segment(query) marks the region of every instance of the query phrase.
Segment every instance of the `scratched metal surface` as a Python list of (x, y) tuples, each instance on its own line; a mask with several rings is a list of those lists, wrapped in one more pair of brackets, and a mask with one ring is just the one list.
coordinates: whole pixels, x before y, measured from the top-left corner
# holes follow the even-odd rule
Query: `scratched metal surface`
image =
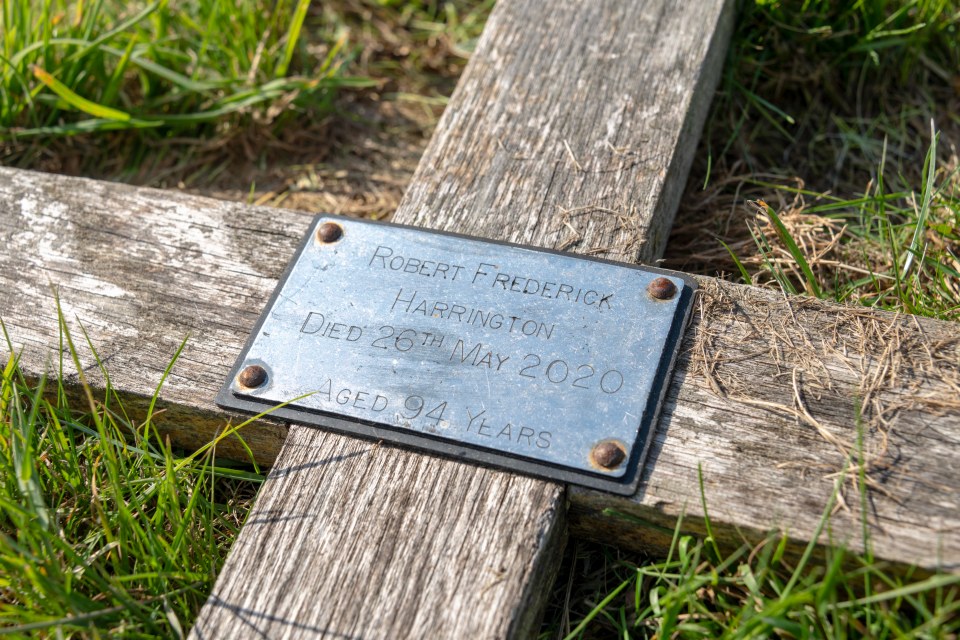
[[(276, 417), (340, 430), (626, 494), (635, 487), (692, 294), (692, 281), (682, 275), (392, 225), (330, 216), (319, 216), (257, 325), (217, 401), (224, 407), (259, 412), (279, 403), (291, 402), (273, 413)], [(627, 453), (623, 462), (605, 469), (590, 453), (604, 441), (615, 442)], [(656, 300), (646, 291), (650, 281), (666, 276), (681, 293), (668, 300)], [(243, 387), (237, 375), (252, 364), (264, 367), (267, 380), (255, 388)], [(325, 221), (339, 224), (343, 235), (333, 243), (320, 242), (316, 232)]]

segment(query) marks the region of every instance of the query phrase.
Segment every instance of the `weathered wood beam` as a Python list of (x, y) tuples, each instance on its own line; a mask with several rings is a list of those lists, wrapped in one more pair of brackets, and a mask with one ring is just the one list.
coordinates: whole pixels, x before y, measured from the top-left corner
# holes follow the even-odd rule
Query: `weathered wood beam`
[[(888, 562), (930, 570), (960, 571), (960, 328), (954, 323), (800, 298), (700, 277), (701, 296), (682, 347), (645, 476), (635, 497), (624, 498), (571, 488), (571, 530), (577, 534), (640, 549), (667, 547), (678, 517), (685, 515), (683, 531), (704, 536), (706, 530), (701, 497), (705, 498), (715, 538), (729, 546), (759, 542), (772, 532), (789, 534), (794, 552), (812, 538), (838, 482), (841, 487), (833, 515), (819, 540), (863, 552), (862, 523), (865, 518), (873, 552)], [(865, 473), (865, 503), (860, 502), (860, 462)], [(702, 497), (697, 474), (702, 471), (704, 489)]]
[[(812, 532), (847, 456), (830, 439), (853, 444), (862, 429), (870, 479), (868, 516), (875, 554), (890, 561), (956, 570), (960, 561), (960, 337), (957, 324), (779, 295), (774, 292), (699, 277), (703, 291), (682, 348), (646, 475), (637, 496), (626, 499), (578, 489), (570, 491), (572, 527), (577, 534), (632, 547), (663, 544), (661, 528), (672, 529), (677, 516), (684, 512), (687, 531), (703, 532), (697, 469), (701, 465), (715, 535), (731, 543), (781, 529), (803, 542)], [(192, 448), (207, 442), (226, 422), (211, 400), (310, 219), (292, 211), (250, 207), (183, 194), (0, 168), (0, 314), (28, 373), (38, 376), (57, 362), (57, 322), (50, 284), (58, 287), (62, 305), (74, 331), (81, 320), (127, 402), (144, 407), (183, 337), (191, 337), (162, 394), (160, 419), (176, 442)], [(242, 432), (261, 464), (273, 464), (288, 428), (261, 421)], [(845, 505), (831, 520), (834, 539), (848, 538), (859, 549), (859, 500), (846, 481)], [(80, 353), (88, 380), (103, 385), (90, 352)], [(244, 449), (223, 441), (218, 454), (244, 460)], [(635, 516), (650, 528), (603, 511), (607, 509)]]
[[(653, 260), (661, 253), (721, 63), (732, 16), (729, 2), (699, 3), (678, 13), (668, 2), (545, 5), (525, 0), (499, 4), (399, 211), (396, 220), (543, 246), (569, 248), (614, 258)], [(564, 491), (555, 484), (421, 456), (293, 426), (282, 451), (194, 634), (287, 636), (322, 632), (333, 635), (523, 636), (533, 632), (563, 535)], [(192, 445), (223, 426), (210, 401), (307, 222), (295, 214), (211, 202), (186, 196), (11, 173), (3, 196), (23, 217), (12, 222), (19, 241), (41, 244), (36, 278), (9, 298), (17, 310), (5, 314), (28, 371), (41, 372), (57, 326), (35, 320), (43, 307), (52, 307), (44, 280), (59, 282), (67, 316), (80, 317), (109, 365), (113, 381), (132, 399), (146, 399), (186, 328), (193, 334), (162, 398), (171, 432)], [(261, 424), (245, 434), (255, 451), (270, 457), (281, 438), (279, 429)], [(222, 442), (219, 454), (242, 454), (243, 449)], [(25, 264), (15, 257), (10, 274)]]
[[(577, 489), (570, 491), (572, 528), (575, 533), (631, 547), (663, 544), (660, 528), (672, 529), (677, 516), (684, 512), (687, 531), (703, 531), (697, 468), (702, 467), (714, 534), (731, 543), (783, 529), (802, 542), (810, 536), (847, 457), (835, 442), (853, 445), (862, 430), (870, 480), (868, 515), (875, 554), (886, 560), (956, 570), (960, 561), (960, 335), (957, 324), (799, 298), (700, 277), (702, 294), (683, 344), (645, 478), (637, 495), (628, 499)], [(57, 322), (50, 284), (57, 286), (70, 326), (81, 320), (127, 402), (144, 407), (182, 338), (191, 337), (162, 394), (160, 419), (176, 442), (192, 448), (207, 442), (226, 422), (211, 400), (311, 217), (296, 212), (250, 207), (183, 194), (0, 168), (0, 314), (28, 373), (38, 376), (57, 362)], [(261, 464), (273, 464), (288, 428), (261, 421), (242, 432)], [(832, 517), (832, 536), (859, 544), (859, 501), (849, 477), (844, 508)], [(82, 350), (81, 360), (92, 383), (103, 383), (90, 352)], [(224, 440), (218, 454), (243, 460), (244, 450)], [(605, 508), (635, 516), (650, 528), (606, 512)]]

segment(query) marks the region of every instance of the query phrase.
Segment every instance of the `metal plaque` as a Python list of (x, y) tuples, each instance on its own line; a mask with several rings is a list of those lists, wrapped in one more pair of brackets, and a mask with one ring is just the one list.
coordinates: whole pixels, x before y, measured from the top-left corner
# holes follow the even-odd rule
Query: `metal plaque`
[(221, 407), (257, 413), (270, 410), (273, 417), (405, 445), (540, 476), (626, 494), (635, 492), (696, 283), (682, 274), (400, 226), (328, 215), (317, 218), (264, 312), (216, 401)]

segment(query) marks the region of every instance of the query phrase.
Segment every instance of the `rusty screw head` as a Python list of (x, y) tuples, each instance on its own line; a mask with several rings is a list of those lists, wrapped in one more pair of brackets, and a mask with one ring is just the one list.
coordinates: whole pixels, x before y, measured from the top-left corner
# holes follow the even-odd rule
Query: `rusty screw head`
[(591, 456), (594, 463), (601, 468), (612, 470), (619, 466), (626, 458), (626, 452), (622, 444), (618, 442), (609, 440), (605, 440), (595, 445), (591, 452)]
[(238, 380), (239, 384), (247, 388), (257, 388), (266, 382), (267, 378), (267, 372), (264, 367), (257, 365), (249, 365), (242, 370), (238, 376)]
[(670, 280), (664, 277), (657, 277), (649, 284), (647, 289), (650, 296), (659, 300), (668, 300), (674, 297), (677, 291), (676, 285)]
[(317, 232), (317, 236), (320, 242), (328, 244), (338, 241), (343, 236), (343, 230), (341, 226), (333, 222), (324, 222), (319, 228)]

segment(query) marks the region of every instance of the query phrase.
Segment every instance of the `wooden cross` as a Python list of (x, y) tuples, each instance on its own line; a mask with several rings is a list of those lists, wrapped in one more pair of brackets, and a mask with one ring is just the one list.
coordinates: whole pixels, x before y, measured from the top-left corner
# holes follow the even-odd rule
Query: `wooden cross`
[[(858, 420), (865, 436), (873, 553), (897, 565), (919, 564), (923, 570), (960, 569), (960, 478), (956, 376), (960, 347), (954, 324), (798, 298), (703, 277), (693, 325), (687, 331), (645, 475), (636, 496), (621, 497), (443, 459), (295, 425), (257, 424), (242, 434), (256, 456), (273, 468), (191, 635), (195, 638), (524, 637), (535, 633), (567, 532), (632, 548), (663, 549), (681, 513), (684, 533), (705, 535), (698, 470), (702, 470), (713, 535), (723, 546), (758, 542), (772, 530), (788, 531), (794, 552), (813, 536), (839, 471), (855, 475)], [(500, 1), (396, 213), (394, 221), (631, 262), (654, 263), (661, 256), (720, 69), (733, 22), (732, 3), (721, 0), (677, 4), (664, 0), (570, 2)], [(0, 168), (0, 312), (29, 377), (47, 372), (59, 334), (49, 283), (57, 285), (66, 318), (82, 322), (129, 408), (144, 410), (175, 349), (188, 333), (191, 338), (162, 392), (163, 428), (178, 444), (197, 448), (222, 429), (228, 418), (212, 404), (214, 396), (311, 219), (302, 214), (100, 182)], [(859, 511), (854, 507), (831, 518), (833, 540), (861, 549)], [(236, 440), (223, 441), (219, 456), (245, 457)], [(102, 385), (91, 355), (84, 355), (87, 378)]]

